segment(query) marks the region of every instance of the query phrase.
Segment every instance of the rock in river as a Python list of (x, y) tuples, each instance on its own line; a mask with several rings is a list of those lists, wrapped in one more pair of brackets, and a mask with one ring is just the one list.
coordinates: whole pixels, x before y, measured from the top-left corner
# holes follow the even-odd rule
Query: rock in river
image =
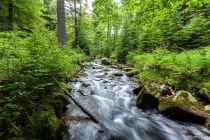
[(168, 116), (172, 118), (184, 121), (196, 123), (204, 124), (207, 118), (208, 118), (206, 113), (205, 112), (204, 108), (201, 103), (198, 102), (189, 92), (183, 91), (178, 91), (176, 94), (165, 98), (161, 100), (158, 106), (158, 108), (159, 112)]
[(136, 101), (136, 105), (141, 108), (152, 108), (157, 107), (159, 98), (161, 95), (160, 91), (158, 86), (147, 86), (145, 85), (141, 90), (137, 96)]
[(101, 58), (101, 60), (102, 64), (107, 65), (111, 64), (110, 63), (108, 59), (109, 58)]

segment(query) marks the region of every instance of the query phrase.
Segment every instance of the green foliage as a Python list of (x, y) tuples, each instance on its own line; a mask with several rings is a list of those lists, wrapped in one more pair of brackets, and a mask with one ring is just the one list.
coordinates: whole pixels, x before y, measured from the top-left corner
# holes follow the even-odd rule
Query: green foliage
[[(33, 29), (37, 29), (39, 26), (36, 25), (41, 25), (45, 24), (45, 20), (42, 18), (44, 9), (44, 4), (43, 0), (39, 0), (33, 1), (35, 0), (19, 1), (15, 0), (11, 0), (9, 1), (1, 1), (0, 4), (0, 8), (1, 10), (0, 15), (1, 19), (0, 26), (0, 31), (6, 31), (10, 29), (9, 25), (12, 24), (13, 28), (12, 26), (13, 29), (18, 29), (30, 31)], [(9, 3), (12, 2), (12, 8), (13, 10), (11, 14), (12, 14), (12, 21), (9, 20), (8, 18), (10, 13), (9, 12)], [(12, 22), (13, 23), (8, 23), (11, 22)]]
[[(16, 32), (0, 33), (1, 38), (0, 39), (0, 88), (0, 124), (4, 129), (0, 128), (1, 131), (0, 136), (1, 140), (11, 136), (19, 136), (13, 132), (17, 131), (10, 125), (6, 124), (4, 120), (8, 118), (23, 132), (23, 137), (27, 133), (25, 127), (25, 126), (29, 125), (33, 125), (29, 117), (32, 116), (38, 111), (42, 103), (44, 98), (51, 95), (53, 91), (62, 92), (56, 83), (55, 79), (59, 82), (66, 82), (66, 80), (73, 76), (76, 71), (79, 70), (79, 66), (75, 64), (83, 59), (84, 59), (84, 55), (79, 53), (75, 51), (69, 47), (65, 46), (63, 48), (59, 48), (56, 41), (54, 32), (50, 32), (44, 29), (39, 30), (41, 31), (36, 31), (32, 34), (21, 32)], [(31, 118), (35, 121), (38, 118), (42, 116), (41, 121), (47, 120), (50, 126), (45, 129), (49, 128), (49, 131), (53, 131), (52, 137), (48, 136), (50, 140), (54, 135), (55, 129), (60, 128), (60, 123), (58, 124), (55, 116), (46, 112), (42, 111)], [(55, 109), (56, 114), (61, 105), (59, 102), (58, 106), (51, 104)], [(36, 139), (38, 132), (32, 136)], [(49, 132), (47, 135), (52, 134)], [(55, 124), (56, 128), (53, 128)]]
[[(171, 52), (168, 50), (164, 48), (158, 48), (151, 53), (152, 54), (147, 53), (140, 55), (136, 55), (129, 58), (133, 58), (133, 60), (129, 62), (134, 65), (134, 67), (140, 71), (141, 71), (140, 76), (141, 81), (147, 83), (155, 81), (167, 83), (172, 84), (176, 86), (180, 89), (191, 90), (199, 90), (196, 88), (200, 88), (202, 82), (207, 82), (210, 80), (209, 78), (210, 72), (209, 68), (210, 64), (210, 54), (209, 47), (199, 49), (190, 51), (186, 51), (179, 53)], [(131, 54), (129, 55), (133, 55), (135, 54)]]
[(34, 113), (30, 118), (31, 123), (28, 124), (28, 128), (26, 131), (26, 137), (34, 137), (41, 140), (47, 140), (58, 139), (59, 135), (64, 129), (64, 123), (56, 117), (56, 116), (52, 107), (47, 105), (45, 105), (41, 107), (41, 109)]

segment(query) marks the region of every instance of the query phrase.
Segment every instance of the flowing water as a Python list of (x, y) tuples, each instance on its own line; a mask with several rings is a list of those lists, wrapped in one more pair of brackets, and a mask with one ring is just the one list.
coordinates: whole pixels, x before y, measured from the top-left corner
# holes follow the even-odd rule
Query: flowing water
[[(195, 124), (179, 122), (177, 121), (171, 120), (159, 114), (154, 110), (150, 110), (145, 111), (140, 109), (135, 106), (135, 101), (136, 95), (133, 94), (132, 90), (138, 86), (138, 84), (131, 81), (125, 74), (125, 72), (106, 66), (102, 65), (99, 59), (85, 64), (89, 67), (84, 69), (85, 75), (81, 76), (77, 82), (72, 82), (68, 83), (73, 87), (73, 89), (70, 94), (72, 94), (80, 103), (84, 107), (99, 121), (99, 123), (95, 123), (85, 114), (72, 102), (68, 105), (68, 110), (65, 116), (65, 120), (67, 127), (66, 131), (62, 133), (63, 137), (62, 140), (210, 140), (210, 131), (203, 126)], [(113, 74), (118, 72), (122, 72), (123, 76), (113, 76)]]

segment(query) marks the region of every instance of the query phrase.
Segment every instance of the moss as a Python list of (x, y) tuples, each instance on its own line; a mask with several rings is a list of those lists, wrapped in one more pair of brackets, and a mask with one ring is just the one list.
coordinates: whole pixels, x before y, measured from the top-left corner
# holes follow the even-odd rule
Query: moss
[(206, 89), (210, 90), (210, 82), (204, 82), (203, 84), (205, 88), (208, 88)]
[(81, 85), (84, 87), (88, 87), (88, 84), (84, 82), (83, 81)]
[(210, 110), (205, 110), (206, 113), (210, 114)]
[(47, 105), (42, 105), (44, 106), (41, 106), (40, 110), (35, 113), (34, 115), (30, 116), (31, 123), (28, 126), (28, 130), (27, 135), (30, 139), (32, 137), (37, 139), (44, 140), (52, 140), (57, 139), (60, 135), (60, 134), (64, 129), (64, 123), (56, 117), (54, 110), (51, 106)]
[(136, 105), (141, 108), (152, 108), (157, 107), (158, 103), (158, 98), (160, 97), (161, 93), (159, 92), (154, 88), (149, 89), (147, 86), (144, 86), (141, 90), (137, 96), (136, 101)]
[(125, 74), (129, 77), (132, 77), (139, 74), (140, 73), (136, 70), (132, 70), (130, 71), (129, 71)]
[(116, 77), (114, 75), (111, 75), (111, 80), (112, 80)]
[(200, 103), (189, 93), (184, 91), (180, 91), (182, 92), (179, 92), (175, 95), (170, 96), (161, 100), (158, 106), (158, 108), (159, 112), (169, 116), (176, 119), (193, 122), (198, 123), (204, 123), (207, 116), (201, 103)]
[(45, 99), (43, 103), (44, 105), (48, 106), (52, 106), (56, 114), (57, 114), (62, 111), (63, 105), (62, 101), (61, 100), (53, 99)]
[(69, 91), (72, 90), (72, 87), (69, 85), (63, 82), (60, 82), (59, 85), (64, 89)]

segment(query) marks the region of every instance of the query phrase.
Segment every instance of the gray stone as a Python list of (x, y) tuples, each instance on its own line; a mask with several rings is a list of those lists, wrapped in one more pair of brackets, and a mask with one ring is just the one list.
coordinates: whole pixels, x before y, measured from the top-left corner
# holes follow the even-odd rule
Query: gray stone
[(158, 106), (158, 110), (159, 112), (168, 116), (172, 118), (180, 120), (185, 121), (196, 123), (200, 123), (204, 124), (207, 118), (208, 118), (206, 113), (202, 104), (197, 101), (189, 92), (183, 91), (178, 91), (176, 94), (165, 98), (161, 100)]

